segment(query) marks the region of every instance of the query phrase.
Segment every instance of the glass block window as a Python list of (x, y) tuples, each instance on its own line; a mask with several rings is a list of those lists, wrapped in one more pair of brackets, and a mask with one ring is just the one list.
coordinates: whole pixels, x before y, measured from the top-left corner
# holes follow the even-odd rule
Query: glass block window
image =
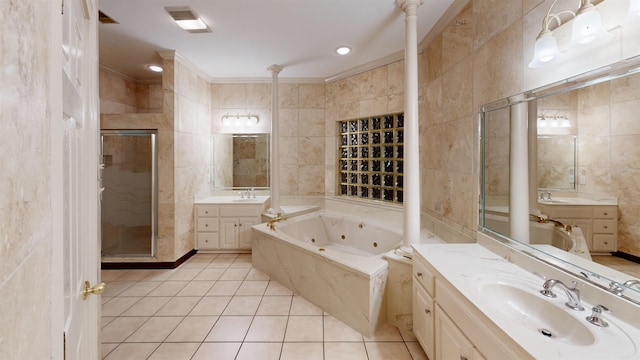
[(338, 154), (338, 194), (368, 199), (399, 203), (403, 203), (403, 163), (404, 113), (391, 114), (343, 121), (338, 122), (339, 145)]

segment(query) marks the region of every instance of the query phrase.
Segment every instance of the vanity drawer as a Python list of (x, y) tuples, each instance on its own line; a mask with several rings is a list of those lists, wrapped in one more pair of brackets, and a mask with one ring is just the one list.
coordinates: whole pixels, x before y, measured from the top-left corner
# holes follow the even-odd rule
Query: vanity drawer
[(200, 232), (213, 232), (218, 231), (218, 219), (216, 218), (198, 218), (197, 221), (197, 231)]
[(617, 225), (616, 220), (604, 220), (596, 219), (592, 222), (594, 223), (593, 229), (593, 233), (596, 234), (615, 234)]
[(595, 207), (594, 210), (594, 218), (605, 219), (615, 219), (617, 214), (615, 213), (617, 212), (616, 207)]
[(616, 241), (616, 235), (594, 234), (593, 237), (593, 251), (600, 252), (608, 252), (617, 250)]
[(420, 258), (414, 255), (413, 268), (413, 272), (414, 280), (421, 284), (427, 291), (433, 297), (435, 293), (435, 276), (428, 268), (425, 264), (424, 260), (420, 260)]
[(216, 249), (218, 248), (219, 236), (217, 232), (198, 232), (197, 235), (198, 250)]
[(219, 210), (217, 206), (199, 205), (195, 207), (197, 208), (196, 213), (197, 217), (217, 217), (219, 213)]
[(549, 206), (548, 208), (549, 216), (554, 219), (561, 218), (581, 219), (582, 218), (592, 218), (593, 211), (591, 207), (579, 206), (567, 206), (563, 205), (561, 206)]
[(259, 217), (261, 212), (261, 206), (249, 205), (243, 205), (241, 206), (225, 206), (221, 208), (220, 212), (220, 216), (227, 217), (239, 217), (243, 216), (250, 217)]

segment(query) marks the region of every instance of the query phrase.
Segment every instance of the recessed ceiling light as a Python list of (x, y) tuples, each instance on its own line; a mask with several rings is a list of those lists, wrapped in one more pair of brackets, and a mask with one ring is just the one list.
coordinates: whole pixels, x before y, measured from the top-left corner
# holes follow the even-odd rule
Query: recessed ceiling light
[(148, 65), (147, 68), (152, 71), (154, 72), (158, 72), (159, 73), (163, 71), (163, 68), (161, 66), (155, 65)]
[(346, 55), (350, 53), (351, 52), (351, 48), (346, 46), (343, 46), (339, 47), (335, 50), (337, 54), (342, 55)]

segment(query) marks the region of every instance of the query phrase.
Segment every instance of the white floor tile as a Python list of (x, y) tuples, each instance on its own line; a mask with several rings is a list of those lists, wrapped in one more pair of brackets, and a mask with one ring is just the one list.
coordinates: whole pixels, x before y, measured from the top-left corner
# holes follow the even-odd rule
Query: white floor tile
[(285, 338), (285, 342), (323, 342), (323, 315), (318, 315), (316, 316), (290, 316), (289, 319)]
[[(324, 342), (324, 360), (368, 360), (367, 353), (363, 342)], [(394, 357), (388, 360), (394, 359)]]
[(227, 306), (230, 301), (232, 297), (230, 296), (208, 296), (201, 298), (197, 305), (193, 308), (189, 315), (193, 316), (200, 315), (221, 315)]
[(294, 296), (291, 308), (291, 315), (322, 315), (323, 313), (322, 309), (316, 306), (302, 297), (300, 296)]
[(191, 316), (185, 318), (175, 329), (166, 340), (166, 342), (203, 342), (205, 338), (213, 327), (218, 318), (217, 316)]
[(104, 343), (119, 343), (125, 341), (125, 339), (133, 333), (143, 324), (148, 320), (148, 317), (119, 317), (101, 329), (101, 341)]
[(270, 280), (265, 295), (293, 295), (293, 292), (284, 286), (274, 280)]
[(283, 346), (281, 355), (280, 360), (324, 360), (323, 346), (322, 342), (315, 342), (313, 343), (284, 343)]
[(205, 280), (212, 281), (219, 280), (226, 270), (224, 269), (212, 269), (206, 268), (201, 271), (194, 279), (195, 280)]
[(262, 296), (267, 288), (268, 281), (243, 281), (236, 293), (236, 295), (258, 295)]
[(263, 296), (257, 311), (257, 315), (289, 315), (292, 301), (292, 296)]
[(221, 316), (216, 323), (204, 341), (209, 342), (221, 342), (225, 341), (232, 342), (243, 342), (253, 318), (252, 316)]
[(173, 297), (154, 315), (159, 316), (184, 316), (188, 315), (198, 302), (202, 298), (198, 297)]
[(234, 296), (229, 303), (223, 313), (223, 315), (255, 315), (258, 307), (262, 298), (261, 296)]
[[(152, 281), (140, 281), (131, 286), (121, 292), (118, 296), (146, 296), (160, 284), (160, 282)], [(111, 284), (106, 285), (109, 287)]]
[(282, 345), (281, 343), (250, 343), (244, 342), (241, 347), (236, 360), (279, 360), (280, 355), (281, 351)]
[(152, 316), (169, 301), (172, 297), (144, 297), (137, 302), (122, 314), (122, 316)]
[(153, 353), (147, 360), (190, 360), (193, 355), (196, 351), (200, 344), (196, 343), (162, 343)]
[(224, 342), (226, 343), (202, 343), (202, 344), (192, 359), (193, 360), (234, 360), (239, 350), (242, 343), (238, 342), (234, 343)]
[(126, 340), (126, 342), (163, 342), (167, 337), (180, 323), (183, 319), (183, 317), (152, 317), (141, 326), (130, 336)]
[(390, 359), (399, 360), (412, 360), (411, 354), (410, 354), (408, 349), (404, 342), (365, 342), (365, 344), (369, 360), (386, 360)]
[(159, 347), (160, 343), (121, 343), (117, 348), (107, 355), (104, 359), (107, 360), (133, 360), (146, 359)]
[(203, 281), (195, 280), (188, 283), (176, 296), (204, 296), (211, 288), (216, 281), (210, 280)]
[(253, 342), (282, 342), (284, 338), (287, 325), (287, 316), (255, 316), (244, 341)]
[(188, 283), (188, 281), (164, 281), (157, 287), (148, 294), (148, 296), (176, 296)]
[(324, 342), (348, 342), (352, 341), (357, 342), (363, 342), (363, 336), (359, 333), (347, 325), (338, 320), (332, 316), (324, 316)]
[(249, 269), (245, 268), (238, 269), (234, 268), (228, 268), (224, 273), (219, 280), (240, 280), (240, 281), (244, 280), (248, 273), (249, 273)]
[(206, 296), (230, 296), (234, 295), (237, 290), (240, 286), (242, 282), (240, 281), (217, 281), (207, 293)]
[(116, 297), (102, 305), (101, 311), (101, 316), (119, 316), (131, 307), (136, 303), (142, 299), (142, 297)]

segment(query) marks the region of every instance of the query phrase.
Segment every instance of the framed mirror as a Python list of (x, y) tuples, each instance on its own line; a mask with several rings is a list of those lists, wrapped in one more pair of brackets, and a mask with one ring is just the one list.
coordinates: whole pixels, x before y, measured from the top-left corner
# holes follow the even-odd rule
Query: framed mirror
[(269, 134), (261, 133), (257, 134), (214, 134), (211, 138), (211, 181), (213, 189), (257, 188), (264, 189), (269, 189), (270, 151)]
[[(640, 106), (640, 57), (635, 57), (617, 64), (489, 104), (481, 106), (481, 185), (480, 230), (518, 249), (606, 289), (614, 285), (623, 287), (620, 296), (640, 305), (640, 287), (630, 281), (640, 280), (640, 208), (640, 121), (637, 110)], [(522, 223), (522, 212), (513, 211), (514, 199), (529, 199), (529, 214), (551, 211), (549, 205), (563, 205), (564, 217), (555, 219), (571, 232), (564, 224), (573, 221), (566, 211), (585, 210), (584, 204), (594, 205), (593, 209), (615, 209), (616, 214), (608, 213), (605, 220), (591, 210), (591, 218), (573, 219), (574, 230), (580, 229), (588, 243), (590, 255), (607, 254), (633, 260), (623, 271), (610, 268), (606, 261), (590, 261), (590, 257), (581, 257), (567, 252), (557, 246), (538, 246), (539, 235), (534, 229), (538, 224), (536, 215), (523, 220), (530, 225), (525, 238), (514, 234), (509, 224)], [(518, 178), (510, 154), (515, 146), (525, 146), (528, 150), (528, 188), (528, 194), (511, 194), (511, 182)], [(528, 123), (528, 144), (512, 143), (511, 126), (516, 121)], [(546, 121), (555, 116), (558, 121), (568, 120), (568, 126), (555, 125), (552, 132), (539, 125), (542, 117)], [(616, 246), (612, 249), (599, 247), (601, 239), (614, 239)], [(526, 106), (524, 118), (514, 119), (516, 106)], [(598, 226), (616, 229), (604, 237), (598, 237)], [(550, 200), (541, 201), (539, 197), (541, 190), (549, 190)]]

